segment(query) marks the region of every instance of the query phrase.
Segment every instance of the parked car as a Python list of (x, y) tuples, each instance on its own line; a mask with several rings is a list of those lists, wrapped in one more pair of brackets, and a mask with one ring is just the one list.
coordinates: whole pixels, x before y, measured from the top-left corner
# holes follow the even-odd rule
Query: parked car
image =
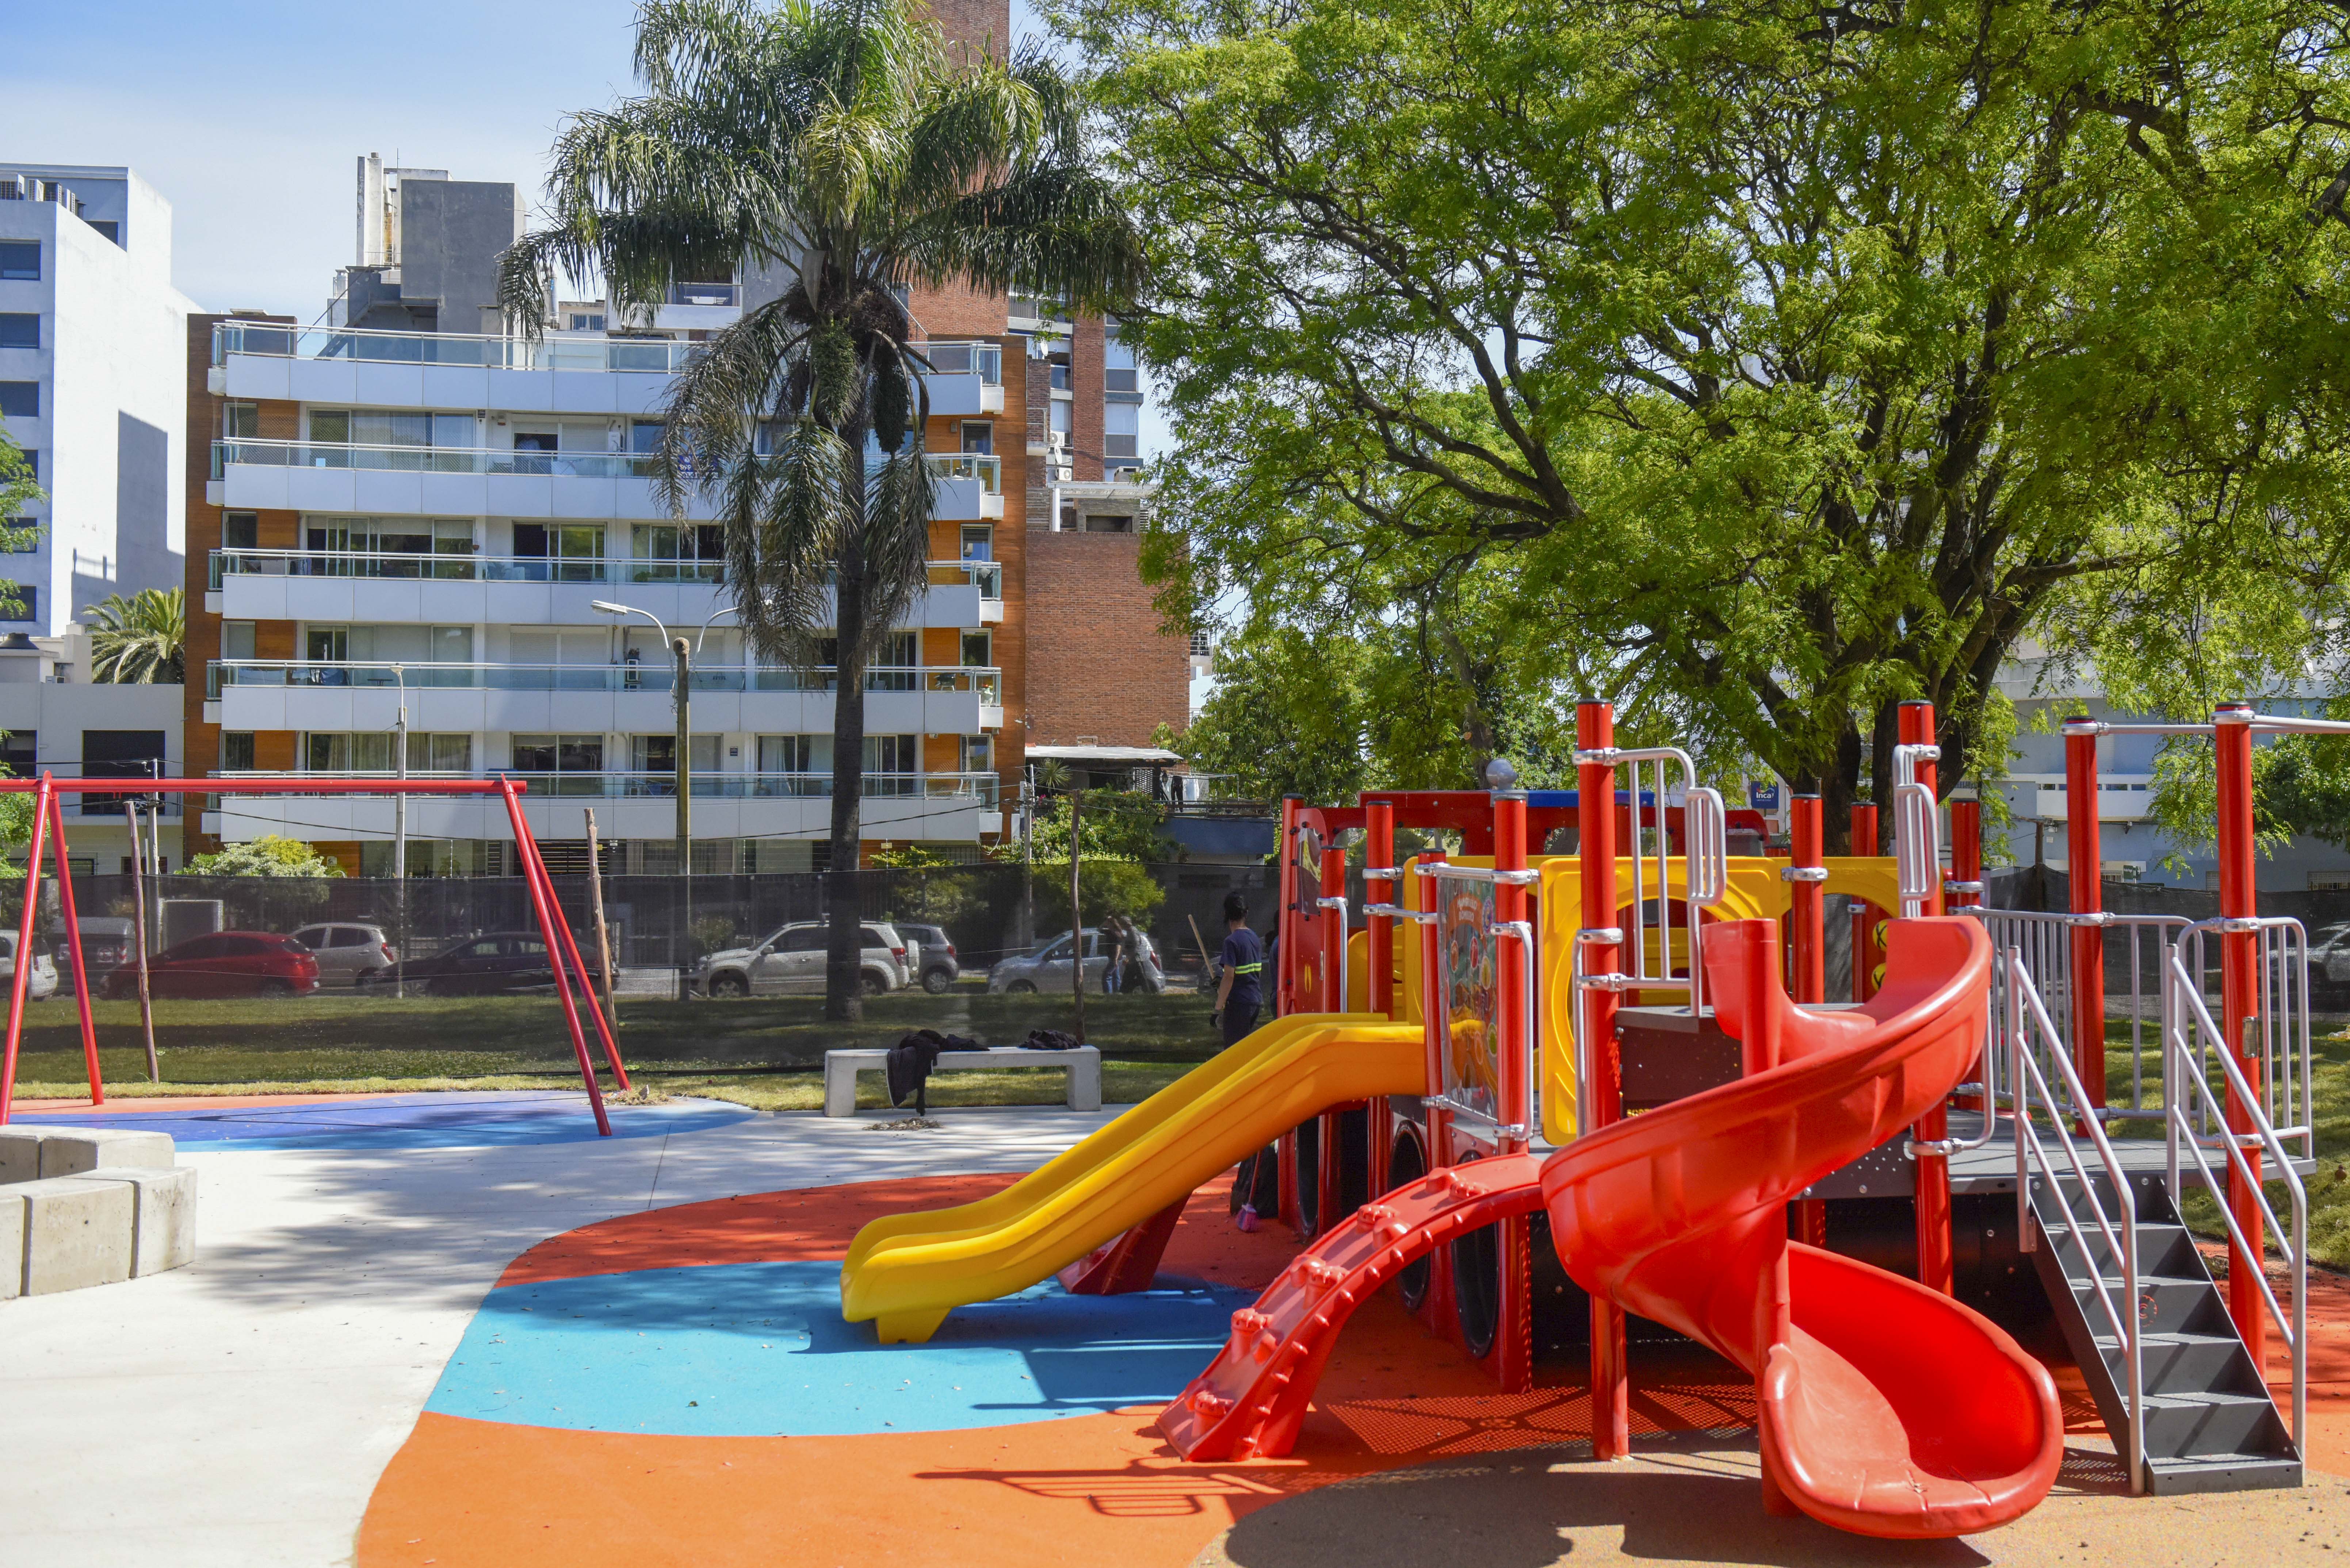
[[(756, 946), (724, 950), (707, 956), (700, 967), (694, 982), (702, 994), (715, 998), (740, 997), (755, 994), (820, 993), (825, 990), (829, 923), (806, 920), (783, 926)], [(890, 924), (868, 921), (862, 927), (860, 965), (862, 991), (869, 996), (905, 987), (910, 978), (908, 940)]]
[[(126, 917), (84, 917), (78, 920), (85, 971), (94, 977), (104, 977), (116, 968), (133, 960), (134, 923)], [(68, 933), (59, 926), (48, 942), (53, 963), (60, 976), (60, 985), (65, 994), (73, 994), (71, 957)]]
[[(223, 931), (192, 938), (151, 956), (147, 964), (151, 996), (178, 998), (215, 998), (308, 994), (318, 988), (318, 964), (309, 951), (286, 935), (266, 932)], [(100, 994), (115, 1000), (137, 994), (136, 961), (115, 969), (100, 982)]]
[[(472, 995), (522, 992), (554, 986), (554, 971), (542, 933), (533, 930), (483, 933), (457, 941), (435, 955), (401, 963), (388, 963), (362, 973), (356, 983), (364, 993), (378, 995), (388, 993), (396, 983), (434, 996)], [(601, 985), (602, 972), (593, 942), (581, 942), (580, 952), (591, 987)]]
[(329, 922), (303, 927), (291, 933), (294, 940), (308, 949), (319, 963), (321, 987), (349, 987), (363, 983), (366, 978), (398, 962), (386, 931), (377, 926), (359, 923)]
[[(49, 953), (36, 950), (27, 980), (26, 997), (31, 1001), (55, 996), (59, 988), (59, 976)], [(16, 972), (16, 932), (0, 932), (0, 986), (13, 987)]]
[[(991, 993), (1023, 993), (1039, 992), (1065, 994), (1071, 989), (1071, 937), (1064, 933), (1024, 954), (1009, 955), (993, 966), (989, 974), (988, 989)], [(1098, 928), (1084, 928), (1084, 983), (1089, 991), (1099, 992), (1107, 961), (1108, 943)], [(1158, 973), (1155, 957), (1149, 961), (1155, 981), (1147, 989), (1163, 989), (1163, 974)]]
[(946, 992), (961, 976), (956, 947), (942, 927), (933, 924), (914, 924), (897, 920), (892, 926), (906, 940), (911, 973), (926, 992), (934, 994)]

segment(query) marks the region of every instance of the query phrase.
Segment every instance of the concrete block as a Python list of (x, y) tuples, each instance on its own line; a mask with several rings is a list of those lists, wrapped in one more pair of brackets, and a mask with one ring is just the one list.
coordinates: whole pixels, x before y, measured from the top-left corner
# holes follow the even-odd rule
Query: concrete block
[(13, 1299), (22, 1293), (26, 1204), (16, 1191), (0, 1187), (0, 1300)]
[(130, 1186), (134, 1193), (132, 1277), (140, 1277), (189, 1264), (195, 1257), (197, 1171), (192, 1168), (174, 1167), (167, 1168), (102, 1168), (89, 1174), (89, 1179), (119, 1180)]
[(42, 1144), (48, 1135), (47, 1129), (36, 1127), (12, 1126), (0, 1128), (0, 1184), (35, 1180), (40, 1177), (39, 1162)]
[(82, 1174), (103, 1168), (171, 1168), (175, 1157), (173, 1140), (166, 1134), (119, 1128), (68, 1128), (53, 1126), (46, 1127), (40, 1153), (42, 1179)]
[(129, 1182), (72, 1175), (20, 1184), (13, 1189), (26, 1205), (23, 1294), (43, 1294), (125, 1280), (130, 1276), (136, 1192)]

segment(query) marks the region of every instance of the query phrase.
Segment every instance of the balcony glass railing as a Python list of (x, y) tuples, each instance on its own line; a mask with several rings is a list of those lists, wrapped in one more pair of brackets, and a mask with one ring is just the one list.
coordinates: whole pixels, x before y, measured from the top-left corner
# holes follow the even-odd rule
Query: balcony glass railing
[(671, 285), (667, 298), (670, 304), (675, 305), (733, 307), (741, 304), (740, 286), (732, 282), (681, 282)]
[(535, 370), (627, 371), (671, 374), (681, 370), (702, 350), (702, 345), (660, 338), (550, 333), (536, 339), (506, 336), (408, 333), (228, 321), (214, 325), (212, 363), (224, 366), (229, 354), (286, 358)]
[[(568, 797), (624, 798), (675, 798), (675, 774), (657, 771), (539, 773), (536, 772), (433, 773), (411, 770), (409, 780), (510, 777), (526, 785), (529, 794)], [(999, 803), (999, 777), (993, 773), (866, 773), (861, 775), (863, 793), (868, 797), (951, 800), (991, 810)], [(693, 798), (745, 799), (772, 798), (830, 798), (834, 784), (830, 773), (696, 773), (689, 782)], [(235, 781), (243, 779), (298, 779), (308, 775), (297, 772), (226, 771), (218, 774), (224, 794), (235, 794)], [(391, 780), (400, 776), (386, 770), (336, 773), (333, 777)]]
[(998, 345), (982, 342), (933, 342), (915, 346), (918, 351), (929, 361), (933, 372), (942, 375), (976, 374), (983, 385), (996, 386), (1002, 384), (1002, 350)]
[[(369, 552), (284, 549), (224, 549), (209, 553), (210, 590), (221, 592), (231, 576), (365, 578), (537, 583), (555, 582), (598, 585), (661, 584), (718, 587), (726, 581), (723, 561), (590, 557), (496, 556), (460, 553)], [(984, 601), (999, 601), (1003, 596), (1003, 565), (985, 561), (936, 561), (925, 563), (931, 586), (973, 585)]]
[[(463, 474), (532, 475), (592, 478), (651, 478), (659, 472), (659, 459), (643, 453), (518, 450), (229, 439), (213, 442), (210, 478), (220, 481), (230, 465), (285, 466)], [(925, 461), (936, 479), (977, 479), (985, 493), (1001, 493), (1001, 459), (988, 454), (947, 453), (928, 455)]]
[[(207, 699), (216, 701), (227, 687), (262, 688), (549, 691), (669, 693), (674, 686), (674, 669), (664, 659), (617, 664), (452, 663), (330, 660), (213, 660), (207, 666)], [(1001, 670), (995, 668), (873, 666), (865, 672), (865, 690), (870, 692), (975, 692), (983, 707), (1001, 707)], [(729, 667), (692, 669), (690, 685), (693, 691), (833, 691), (838, 680), (835, 670)]]

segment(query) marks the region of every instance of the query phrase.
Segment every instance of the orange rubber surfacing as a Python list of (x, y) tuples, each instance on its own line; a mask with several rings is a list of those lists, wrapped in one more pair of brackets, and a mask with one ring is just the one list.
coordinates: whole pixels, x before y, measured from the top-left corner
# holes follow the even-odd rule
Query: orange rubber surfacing
[[(1289, 1458), (1232, 1464), (1185, 1464), (1156, 1431), (1157, 1407), (977, 1430), (830, 1437), (693, 1438), (556, 1430), (425, 1413), (380, 1482), (361, 1527), (357, 1560), (362, 1567), (558, 1564), (877, 1563), (1035, 1564), (1080, 1561), (1182, 1564), (1241, 1516), (1287, 1495), (1367, 1471), (1588, 1437), (1588, 1399), (1579, 1384), (1506, 1397), (1455, 1348), (1434, 1341), (1385, 1293), (1356, 1313)], [(510, 1264), (502, 1285), (639, 1269), (840, 1256), (857, 1228), (876, 1214), (969, 1200), (1007, 1183), (1007, 1177), (900, 1180), (761, 1195), (634, 1214), (549, 1239)], [(1643, 1362), (1634, 1397), (1635, 1432), (1752, 1426), (1752, 1382), (1712, 1355), (1690, 1349)], [(1277, 1226), (1250, 1235), (1233, 1229), (1222, 1180), (1194, 1195), (1170, 1241), (1163, 1271), (1250, 1288), (1267, 1284), (1295, 1254), (1295, 1241)]]

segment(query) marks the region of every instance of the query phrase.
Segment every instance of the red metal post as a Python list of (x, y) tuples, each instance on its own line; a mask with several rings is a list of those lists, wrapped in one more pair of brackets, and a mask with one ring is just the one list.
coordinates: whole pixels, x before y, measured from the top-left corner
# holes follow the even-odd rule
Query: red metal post
[[(2257, 915), (2252, 773), (2251, 707), (2240, 703), (2221, 705), (2214, 714), (2220, 915), (2225, 919), (2250, 919)], [(2230, 1315), (2255, 1366), (2265, 1369), (2266, 1318), (2260, 1275), (2264, 1251), (2264, 1221), (2260, 1199), (2262, 1151), (2248, 1141), (2242, 1151), (2252, 1181), (2241, 1181), (2230, 1161), (2227, 1200), (2248, 1246), (2230, 1241), (2228, 1286)], [(2249, 930), (2220, 935), (2221, 1006), (2219, 1019), (2224, 1048), (2232, 1054), (2255, 1097), (2266, 1098), (2260, 1051), (2248, 1044), (2262, 996), (2257, 933)], [(2251, 1132), (2251, 1115), (2230, 1085), (2225, 1120), (2230, 1136)]]
[(5, 1126), (9, 1118), (33, 950), (40, 863), (55, 799), (50, 779), (45, 774), (36, 784), (26, 781), (36, 794), (34, 818), (27, 849), (24, 900), (16, 947), (17, 958), (11, 979), (9, 1011), (4, 1048), (0, 1048), (0, 1126)]
[[(1532, 1046), (1534, 1020), (1526, 1004), (1532, 952), (1513, 936), (1496, 936), (1498, 1119), (1504, 1127), (1529, 1128), (1532, 1119)], [(1533, 1388), (1530, 1258), (1531, 1221), (1523, 1216), (1501, 1221), (1501, 1289), (1495, 1347), (1495, 1372), (1503, 1392), (1522, 1393)], [(1496, 791), (1493, 796), (1494, 866), (1497, 872), (1523, 871), (1527, 862), (1527, 802), (1523, 791)], [(1531, 899), (1525, 884), (1500, 881), (1494, 890), (1495, 920), (1500, 925), (1529, 921)], [(1495, 1149), (1498, 1156), (1523, 1153), (1530, 1147), (1530, 1133), (1503, 1133)]]
[[(1954, 1265), (1950, 1177), (1946, 1154), (1919, 1152), (1915, 1160), (1915, 1213), (1919, 1282), (1945, 1294), (1954, 1294)], [(1932, 745), (1937, 742), (1933, 705), (1923, 701), (1905, 701), (1899, 708), (1899, 739), (1904, 744)], [(1913, 1137), (1920, 1143), (1932, 1144), (1948, 1139), (1948, 1107), (1945, 1100), (1937, 1102), (1914, 1127)], [(1931, 889), (1923, 909), (1929, 918), (1942, 914), (1941, 870), (1939, 862), (1928, 867)], [(1913, 763), (1913, 781), (1939, 796), (1937, 763), (1929, 758)]]
[[(1890, 911), (1879, 911), (1863, 902), (1852, 909), (1852, 1000), (1856, 1002), (1871, 999), (1877, 989), (1877, 974), (1883, 962), (1883, 947), (1878, 929), (1881, 917)], [(1857, 804), (1851, 807), (1851, 852), (1855, 857), (1874, 857), (1880, 855), (1878, 807), (1873, 804)]]
[(1951, 844), (1951, 882), (1975, 885), (1952, 891), (1950, 903), (1955, 908), (1981, 907), (1984, 896), (1978, 890), (1983, 877), (1982, 857), (1981, 806), (1980, 799), (1953, 799), (1950, 804)]
[[(2063, 728), (2066, 763), (2068, 907), (2073, 915), (2094, 917), (2103, 912), (2096, 722), (2083, 716), (2065, 721)], [(2090, 1106), (2101, 1108), (2106, 1105), (2105, 971), (2105, 934), (2101, 924), (2090, 919), (2074, 921), (2071, 929), (2072, 992), (2071, 1015), (2074, 1063)]]
[(1290, 794), (1282, 800), (1276, 867), (1278, 897), (1275, 929), (1276, 959), (1274, 989), (1276, 1014), (1285, 1016), (1298, 1010), (1299, 1002), (1293, 992), (1290, 978), (1295, 971), (1297, 948), (1294, 908), (1300, 895), (1295, 860), (1298, 821), (1303, 797)]
[(1803, 875), (1824, 867), (1824, 826), (1822, 800), (1816, 794), (1795, 795), (1791, 800), (1790, 921), (1792, 957), (1793, 999), (1799, 1003), (1825, 1002), (1825, 891), (1820, 877)]
[[(1586, 931), (1615, 929), (1617, 920), (1616, 877), (1617, 849), (1616, 769), (1612, 760), (1578, 761), (1580, 927)], [(1590, 1301), (1591, 1401), (1595, 1454), (1603, 1460), (1628, 1456), (1628, 1376), (1624, 1314), (1615, 1303), (1596, 1295)], [(1592, 988), (1581, 998), (1588, 1081), (1581, 1086), (1588, 1103), (1577, 1106), (1582, 1131), (1593, 1131), (1621, 1119), (1620, 1063), (1615, 1021), (1620, 1000), (1615, 992)], [(1612, 706), (1606, 701), (1586, 701), (1577, 703), (1577, 752), (1605, 753), (1614, 751)], [(1621, 973), (1622, 945), (1619, 940), (1585, 943), (1581, 968), (1587, 976)]]
[[(563, 918), (536, 877), (526, 877), (533, 905), (549, 951), (556, 989), (575, 1051), (576, 1058), (601, 1137), (609, 1136), (612, 1129), (567, 979), (556, 930)], [(527, 841), (528, 830), (515, 786), (511, 781), (500, 780), (500, 786), (518, 846)]]
[[(1395, 921), (1390, 916), (1367, 914), (1367, 961), (1369, 967), (1367, 994), (1370, 1012), (1392, 1018), (1395, 1008)], [(1366, 805), (1366, 872), (1394, 869), (1395, 859), (1393, 808), (1388, 802), (1372, 801)], [(1368, 904), (1399, 905), (1399, 878), (1366, 875), (1366, 899)]]
[[(525, 818), (524, 836), (516, 841), (528, 874), (541, 886), (546, 907), (556, 911), (555, 928), (561, 943), (560, 960), (567, 964), (579, 980), (581, 995), (593, 1000), (597, 986), (586, 968), (577, 940), (562, 913), (552, 878), (534, 836), (528, 833)], [(606, 1060), (614, 1075), (616, 1089), (626, 1095), (632, 1088), (608, 1018), (600, 1006), (590, 1005), (588, 1012), (593, 1019)]]
[(1346, 892), (1346, 854), (1335, 843), (1326, 845), (1322, 857), (1320, 885), (1315, 891), (1325, 903), (1315, 911), (1320, 930), (1322, 951), (1318, 967), (1317, 982), (1321, 1012), (1342, 1012), (1347, 1011), (1344, 957), (1349, 931), (1347, 913), (1343, 901)]
[(49, 817), (57, 877), (60, 883), (62, 912), (68, 933), (68, 951), (74, 977), (78, 1015), (92, 1104), (104, 1104), (103, 1084), (91, 1008), (90, 986), (78, 930), (78, 912), (62, 819), (61, 803), (53, 799)]

